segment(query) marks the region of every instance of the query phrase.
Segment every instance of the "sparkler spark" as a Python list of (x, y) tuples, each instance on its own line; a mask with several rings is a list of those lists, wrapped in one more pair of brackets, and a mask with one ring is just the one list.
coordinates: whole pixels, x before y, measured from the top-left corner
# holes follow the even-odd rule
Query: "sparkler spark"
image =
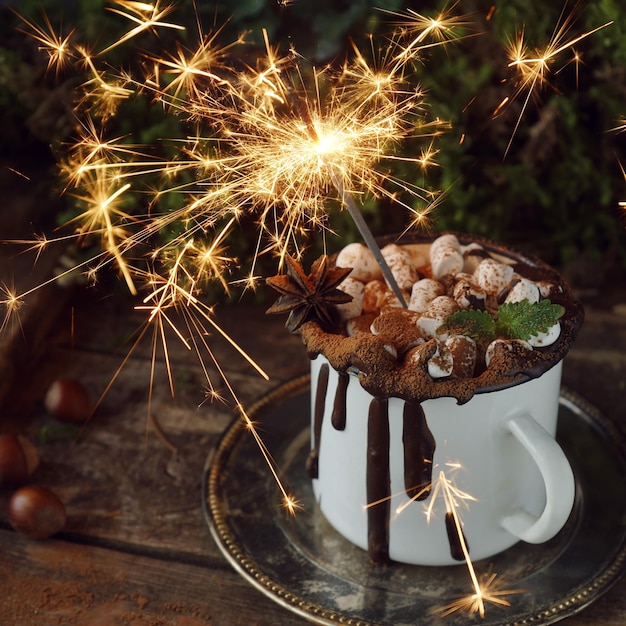
[(482, 619), (485, 615), (485, 603), (490, 603), (502, 607), (511, 606), (506, 596), (516, 593), (521, 593), (521, 590), (503, 590), (496, 581), (496, 574), (489, 575), (482, 583), (476, 572), (463, 531), (462, 521), (459, 514), (459, 500), (475, 500), (472, 496), (457, 489), (451, 480), (446, 476), (445, 471), (441, 469), (438, 479), (435, 483), (431, 503), (427, 515), (431, 515), (433, 503), (437, 493), (440, 492), (445, 502), (446, 516), (452, 521), (451, 528), (455, 535), (462, 557), (465, 562), (474, 592), (442, 607), (437, 608), (432, 612), (445, 616), (461, 611), (466, 612), (470, 615), (477, 613)]
[(73, 59), (73, 54), (71, 44), (71, 39), (74, 33), (74, 30), (64, 37), (62, 35), (55, 33), (54, 29), (47, 16), (44, 13), (44, 27), (41, 27), (31, 22), (20, 16), (29, 29), (28, 34), (34, 38), (40, 45), (40, 50), (46, 52), (48, 56), (48, 69), (54, 68), (58, 74), (65, 67), (70, 65)]
[(466, 16), (456, 15), (455, 10), (459, 3), (458, 1), (442, 10), (434, 17), (423, 15), (409, 8), (404, 12), (383, 11), (401, 19), (396, 23), (407, 42), (400, 50), (395, 60), (402, 62), (409, 58), (416, 58), (424, 48), (456, 41), (463, 37), (465, 28), (471, 25)]
[(2, 284), (0, 287), (0, 310), (4, 309), (4, 316), (0, 324), (0, 334), (10, 325), (15, 322), (19, 323), (19, 311), (24, 303), (23, 297), (18, 294), (13, 288), (8, 285)]
[[(494, 572), (479, 576), (471, 559), (469, 548), (463, 530), (463, 524), (460, 512), (461, 508), (469, 508), (471, 502), (477, 502), (475, 497), (457, 487), (452, 475), (463, 469), (459, 463), (445, 462), (446, 469), (440, 469), (432, 485), (416, 486), (414, 495), (395, 508), (396, 517), (402, 514), (408, 506), (418, 504), (424, 494), (428, 494), (428, 500), (421, 503), (429, 524), (434, 522), (435, 509), (438, 501), (443, 500), (451, 548), (458, 554), (453, 557), (465, 562), (472, 587), (474, 592), (444, 605), (432, 609), (432, 613), (444, 617), (463, 611), (469, 615), (478, 614), (482, 619), (486, 614), (486, 603), (502, 607), (510, 606), (507, 596), (524, 592), (519, 589), (504, 589), (502, 581)], [(365, 509), (378, 505), (385, 501), (390, 500), (401, 494), (392, 494), (386, 498), (368, 503)]]
[(498, 579), (496, 573), (490, 573), (476, 579), (476, 591), (440, 607), (433, 609), (433, 613), (442, 617), (446, 617), (455, 613), (461, 612), (470, 615), (478, 614), (483, 619), (486, 612), (486, 604), (490, 604), (503, 608), (509, 607), (511, 604), (507, 596), (524, 592), (520, 589), (504, 589), (502, 580)]
[(556, 65), (563, 53), (570, 51), (572, 56), (562, 64), (574, 62), (577, 68), (580, 62), (580, 55), (573, 46), (612, 23), (608, 22), (582, 34), (571, 37), (570, 34), (575, 18), (574, 12), (566, 13), (564, 7), (550, 39), (544, 47), (529, 48), (522, 29), (515, 38), (509, 40), (507, 47), (507, 54), (509, 58), (509, 67), (515, 70), (515, 86), (513, 95), (506, 97), (496, 108), (493, 113), (493, 117), (498, 116), (510, 103), (518, 98), (523, 97), (521, 110), (505, 152), (508, 153), (530, 100), (537, 90), (544, 88), (550, 84), (550, 76), (561, 71)]
[(184, 27), (174, 23), (159, 21), (173, 11), (173, 5), (166, 5), (161, 7), (158, 0), (154, 3), (146, 3), (129, 0), (115, 0), (115, 4), (127, 10), (126, 12), (120, 9), (108, 8), (112, 12), (121, 15), (137, 25), (121, 37), (114, 43), (102, 50), (101, 54), (105, 54), (114, 48), (146, 31), (154, 30), (158, 28), (166, 28), (184, 31)]

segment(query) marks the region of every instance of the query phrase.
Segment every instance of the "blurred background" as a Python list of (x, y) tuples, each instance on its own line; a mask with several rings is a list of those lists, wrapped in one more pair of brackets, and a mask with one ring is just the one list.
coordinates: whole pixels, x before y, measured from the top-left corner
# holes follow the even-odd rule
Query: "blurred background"
[[(449, 229), (489, 236), (538, 255), (563, 270), (576, 286), (597, 288), (626, 276), (626, 210), (619, 205), (626, 199), (626, 183), (621, 165), (626, 165), (626, 133), (619, 131), (626, 117), (626, 15), (621, 0), (601, 0), (575, 5), (557, 1), (508, 0), (504, 1), (460, 0), (454, 9), (473, 23), (462, 40), (431, 50), (415, 74), (427, 97), (428, 116), (449, 120), (452, 128), (437, 141), (437, 165), (415, 182), (445, 192), (428, 226), (433, 230)], [(38, 51), (38, 43), (21, 31), (24, 25), (14, 10), (33, 22), (44, 23), (44, 12), (55, 29), (68, 33), (73, 27), (92, 43), (109, 41), (127, 29), (127, 23), (107, 10), (102, 0), (6, 0), (0, 3), (0, 164), (2, 185), (17, 185), (24, 191), (44, 187), (49, 201), (27, 220), (53, 227), (72, 214), (72, 197), (61, 197), (63, 183), (57, 174), (55, 161), (74, 132), (73, 107), (74, 89), (81, 77), (47, 71), (47, 56)], [(233, 0), (214, 2), (179, 1), (172, 21), (187, 23), (190, 40), (197, 35), (196, 13), (206, 31), (220, 29), (217, 37), (227, 44), (245, 31), (251, 57), (263, 48), (262, 29), (266, 29), (271, 42), (287, 52), (291, 46), (315, 65), (341, 64), (353, 41), (362, 49), (370, 49), (370, 33), (382, 42), (399, 18), (392, 13), (410, 10), (431, 16), (451, 3), (390, 0)], [(550, 77), (550, 85), (534, 91), (527, 104), (524, 92), (498, 115), (493, 115), (504, 98), (513, 94), (512, 72), (504, 48), (522, 31), (530, 45), (545, 46), (564, 16), (573, 15), (568, 41), (613, 20), (611, 24), (577, 43)], [(111, 134), (132, 136), (137, 144), (178, 130), (159, 105), (137, 100), (125, 110)], [(376, 235), (402, 231), (407, 218), (401, 209), (379, 205), (372, 199), (364, 208), (369, 225)], [(134, 50), (166, 49), (174, 35), (163, 31), (158, 38), (140, 37)], [(123, 68), (137, 62), (137, 54), (126, 55), (130, 48), (114, 50), (114, 62)], [(337, 216), (347, 240), (359, 238), (348, 219)], [(409, 178), (417, 175), (399, 164), (397, 174)], [(5, 215), (0, 224), (15, 223)]]

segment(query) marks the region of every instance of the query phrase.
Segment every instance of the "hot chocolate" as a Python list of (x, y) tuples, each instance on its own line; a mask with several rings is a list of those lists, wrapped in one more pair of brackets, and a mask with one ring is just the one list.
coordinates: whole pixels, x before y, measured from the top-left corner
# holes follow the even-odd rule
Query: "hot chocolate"
[[(366, 482), (363, 506), (367, 509), (367, 548), (372, 562), (381, 563), (388, 561), (392, 493), (390, 467), (396, 463), (390, 455), (389, 401), (401, 402), (402, 476), (404, 493), (413, 502), (427, 501), (431, 494), (435, 450), (438, 443), (428, 403), (436, 399), (455, 398), (458, 405), (465, 405), (476, 395), (491, 393), (531, 381), (553, 369), (558, 398), (561, 360), (569, 350), (582, 321), (583, 311), (560, 275), (541, 261), (518, 254), (489, 241), (447, 234), (432, 241), (423, 236), (413, 236), (394, 243), (381, 242), (383, 254), (405, 298), (402, 304), (385, 282), (368, 248), (354, 243), (343, 249), (330, 264), (339, 290), (351, 296), (349, 303), (334, 295), (333, 316), (300, 318), (297, 329), (314, 364), (312, 382), (312, 449), (308, 461), (308, 472), (317, 484), (325, 438), (322, 428), (343, 431), (351, 418), (366, 432), (366, 474), (358, 479)], [(367, 393), (369, 408), (359, 407), (349, 392), (357, 384)], [(448, 533), (450, 553), (459, 555), (458, 539)], [(300, 276), (300, 280), (320, 281), (319, 275)], [(350, 275), (340, 275), (338, 268), (352, 268)], [(543, 504), (532, 504), (536, 517)], [(344, 521), (331, 521), (341, 532)], [(316, 484), (318, 499), (325, 499)], [(326, 279), (326, 296), (332, 292)], [(350, 415), (355, 409), (364, 414)]]

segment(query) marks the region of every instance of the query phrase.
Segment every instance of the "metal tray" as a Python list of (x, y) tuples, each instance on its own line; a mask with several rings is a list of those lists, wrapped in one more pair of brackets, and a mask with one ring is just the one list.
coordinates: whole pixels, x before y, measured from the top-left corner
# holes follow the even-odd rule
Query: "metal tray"
[(248, 410), (279, 470), (281, 477), (304, 509), (291, 517), (282, 507), (279, 491), (254, 440), (239, 418), (232, 424), (206, 462), (203, 485), (206, 518), (217, 544), (235, 569), (254, 586), (286, 608), (316, 624), (361, 626), (422, 624), (459, 626), (474, 623), (486, 626), (519, 626), (531, 624), (552, 624), (582, 610), (610, 588), (622, 575), (626, 561), (626, 441), (612, 422), (571, 392), (561, 390), (558, 439), (573, 468), (578, 486), (574, 511), (564, 529), (552, 541), (539, 545), (520, 543), (498, 556), (474, 563), (477, 574), (484, 578), (494, 573), (501, 588), (517, 591), (505, 596), (510, 605), (505, 607), (487, 603), (485, 617), (461, 611), (443, 617), (440, 608), (460, 598), (471, 596), (473, 591), (466, 566), (428, 567), (394, 564), (386, 568), (371, 568), (366, 553), (348, 542), (329, 526), (317, 507), (304, 467), (309, 448), (309, 376), (304, 376), (278, 388)]

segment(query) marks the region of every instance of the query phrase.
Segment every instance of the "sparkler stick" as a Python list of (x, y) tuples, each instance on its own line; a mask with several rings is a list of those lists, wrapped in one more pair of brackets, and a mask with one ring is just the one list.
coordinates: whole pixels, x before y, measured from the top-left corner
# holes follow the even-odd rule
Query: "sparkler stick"
[(386, 280), (404, 309), (408, 307), (402, 292), (397, 283), (373, 235), (355, 202), (351, 194), (347, 193), (340, 178), (333, 173), (331, 177), (333, 184), (336, 188), (341, 198), (342, 202), (349, 212), (351, 217), (368, 247), (372, 253), (382, 272)]

